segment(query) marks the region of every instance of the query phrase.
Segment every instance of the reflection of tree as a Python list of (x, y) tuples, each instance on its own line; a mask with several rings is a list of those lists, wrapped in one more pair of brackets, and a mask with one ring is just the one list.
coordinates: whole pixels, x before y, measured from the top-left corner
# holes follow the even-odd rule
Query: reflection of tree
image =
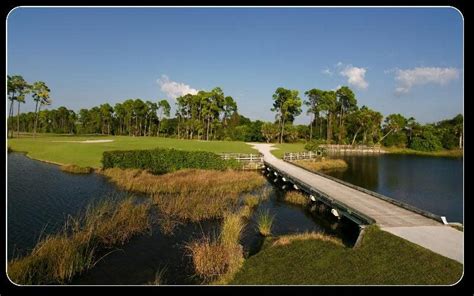
[(369, 190), (377, 191), (379, 183), (379, 163), (381, 160), (381, 156), (365, 156), (357, 155), (349, 156), (345, 155), (345, 156), (340, 155), (336, 158), (341, 158), (345, 160), (348, 164), (347, 170), (343, 171), (335, 171), (327, 173), (327, 174), (342, 180), (361, 187), (365, 188)]

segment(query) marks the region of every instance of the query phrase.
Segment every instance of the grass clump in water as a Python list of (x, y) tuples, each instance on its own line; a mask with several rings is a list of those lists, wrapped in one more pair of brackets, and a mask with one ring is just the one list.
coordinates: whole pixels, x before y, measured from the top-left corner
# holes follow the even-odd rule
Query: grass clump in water
[(58, 283), (63, 284), (69, 282), (74, 276), (92, 268), (99, 258), (96, 258), (105, 250), (124, 243), (134, 235), (150, 230), (149, 215), (149, 204), (136, 204), (132, 197), (119, 202), (104, 201), (93, 207), (89, 207), (85, 214), (78, 218), (70, 218), (59, 233), (47, 236), (38, 243), (29, 254), (23, 257), (14, 259), (8, 263), (8, 275), (16, 284), (49, 284)]
[(336, 170), (336, 169), (340, 170), (347, 169), (348, 165), (343, 159), (331, 159), (321, 158), (323, 159), (307, 160), (301, 160), (295, 161), (295, 163), (310, 170), (317, 171), (321, 171)]
[(93, 168), (89, 167), (82, 167), (77, 165), (73, 165), (63, 165), (60, 167), (61, 171), (76, 174), (88, 174), (93, 172)]
[(227, 213), (224, 218), (219, 236), (213, 240), (209, 235), (199, 240), (188, 243), (187, 248), (192, 258), (195, 274), (202, 279), (204, 283), (220, 284), (224, 284), (230, 281), (242, 265), (244, 260), (243, 253), (243, 248), (239, 243), (244, 225), (240, 213)]
[(147, 283), (149, 285), (164, 285), (165, 283), (165, 276), (167, 269), (165, 266), (164, 268), (158, 269), (153, 280)]
[(270, 215), (269, 211), (267, 210), (259, 213), (257, 220), (257, 225), (259, 233), (264, 236), (270, 236), (271, 234), (271, 228), (273, 223), (274, 217), (275, 216)]
[(296, 191), (287, 191), (284, 196), (284, 201), (292, 204), (306, 206), (309, 202), (309, 198), (300, 192)]

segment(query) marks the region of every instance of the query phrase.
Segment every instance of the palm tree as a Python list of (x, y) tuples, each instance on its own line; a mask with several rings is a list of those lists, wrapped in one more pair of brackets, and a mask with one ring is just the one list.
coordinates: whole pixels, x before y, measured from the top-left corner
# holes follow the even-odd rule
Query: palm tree
[[(8, 99), (10, 102), (9, 118), (13, 117), (13, 107), (14, 101), (18, 101), (18, 116), (19, 112), (20, 103), (24, 103), (26, 94), (30, 91), (30, 85), (25, 81), (21, 75), (14, 75), (12, 76), (7, 76), (7, 85)], [(17, 121), (17, 129), (19, 132), (19, 121)], [(11, 128), (11, 137), (13, 137), (13, 128)]]
[(34, 133), (34, 137), (36, 137), (36, 131), (38, 119), (38, 115), (40, 111), (42, 105), (50, 105), (51, 103), (50, 94), (50, 90), (47, 85), (43, 82), (42, 81), (38, 81), (38, 82), (33, 83), (31, 90), (33, 98), (33, 99), (36, 103), (35, 108), (35, 116)]

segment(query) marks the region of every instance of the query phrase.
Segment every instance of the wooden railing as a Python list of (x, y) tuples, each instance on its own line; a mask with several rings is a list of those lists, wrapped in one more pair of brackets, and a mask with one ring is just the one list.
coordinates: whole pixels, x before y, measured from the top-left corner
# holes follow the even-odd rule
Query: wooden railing
[(225, 160), (234, 159), (240, 162), (259, 162), (263, 163), (263, 154), (253, 154), (233, 153), (219, 153), (217, 154), (221, 156), (221, 158)]
[(284, 153), (284, 155), (283, 159), (287, 161), (299, 160), (308, 159), (312, 159), (321, 157), (323, 155), (322, 151), (320, 152), (315, 152), (310, 151), (306, 152), (288, 152)]

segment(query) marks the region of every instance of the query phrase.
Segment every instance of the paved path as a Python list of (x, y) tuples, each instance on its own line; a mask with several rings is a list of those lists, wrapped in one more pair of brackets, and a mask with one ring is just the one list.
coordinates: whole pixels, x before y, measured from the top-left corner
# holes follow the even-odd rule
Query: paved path
[(379, 226), (384, 230), (422, 246), (442, 255), (453, 259), (463, 263), (463, 232), (446, 225), (383, 200), (361, 191), (352, 188), (345, 185), (310, 172), (277, 158), (269, 151), (273, 149), (272, 144), (248, 143), (264, 155), (264, 161), (277, 168), (281, 171), (310, 185), (331, 197), (374, 219)]

